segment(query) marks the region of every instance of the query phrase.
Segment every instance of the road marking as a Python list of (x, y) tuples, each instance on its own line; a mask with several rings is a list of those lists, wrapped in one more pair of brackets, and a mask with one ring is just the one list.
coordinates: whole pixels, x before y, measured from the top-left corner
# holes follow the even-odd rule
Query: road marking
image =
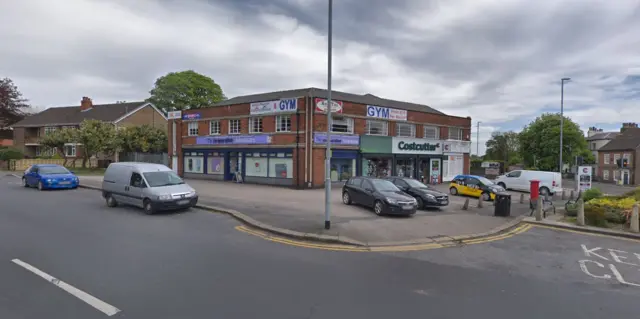
[(107, 315), (108, 316), (112, 316), (120, 311), (119, 309), (101, 300), (58, 279), (34, 267), (29, 264), (18, 259), (13, 259), (12, 262), (28, 270), (44, 279), (65, 291), (81, 300)]
[(587, 231), (567, 229), (563, 228), (543, 225), (533, 224), (529, 224), (537, 228), (544, 228), (559, 231), (574, 233), (584, 235), (608, 238), (627, 241), (639, 243), (640, 241), (639, 239), (628, 238), (610, 235), (596, 233), (592, 233)]

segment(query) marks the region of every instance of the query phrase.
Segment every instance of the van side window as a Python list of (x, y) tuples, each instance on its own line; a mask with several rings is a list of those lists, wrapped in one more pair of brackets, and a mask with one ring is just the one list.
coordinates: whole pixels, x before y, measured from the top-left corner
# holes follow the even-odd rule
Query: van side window
[(507, 177), (520, 177), (521, 175), (521, 171), (514, 171), (509, 173), (508, 172)]
[(130, 186), (141, 188), (144, 187), (144, 182), (141, 175), (137, 173), (133, 172), (135, 173), (132, 173), (130, 181)]

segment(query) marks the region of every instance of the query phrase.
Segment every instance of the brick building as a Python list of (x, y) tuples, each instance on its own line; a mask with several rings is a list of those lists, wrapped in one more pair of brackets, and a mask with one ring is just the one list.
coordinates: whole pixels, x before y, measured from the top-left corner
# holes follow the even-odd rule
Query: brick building
[[(185, 177), (232, 181), (238, 172), (246, 182), (289, 186), (299, 188), (322, 187), (324, 183), (324, 166), (327, 126), (327, 91), (315, 88), (302, 89), (235, 97), (211, 107), (185, 111), (179, 120), (170, 120), (169, 150), (173, 168)], [(447, 115), (428, 106), (379, 98), (371, 94), (359, 95), (332, 91), (332, 111), (333, 121), (331, 131), (332, 147), (331, 180), (340, 184), (350, 176), (361, 175), (373, 175), (378, 176), (401, 175), (431, 182), (450, 181), (455, 175), (469, 172), (469, 162), (471, 118)], [(173, 138), (171, 128), (174, 121), (178, 134)]]
[(628, 185), (636, 185), (640, 182), (637, 178), (640, 173), (640, 155), (639, 151), (640, 147), (640, 129), (636, 123), (624, 123), (619, 134), (605, 145), (598, 150), (598, 175), (603, 182), (607, 182)]

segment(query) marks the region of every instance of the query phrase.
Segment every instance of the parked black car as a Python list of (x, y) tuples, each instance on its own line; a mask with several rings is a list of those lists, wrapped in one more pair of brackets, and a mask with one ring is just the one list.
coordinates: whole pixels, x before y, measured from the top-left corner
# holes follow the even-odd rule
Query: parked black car
[(417, 207), (417, 202), (414, 198), (403, 192), (391, 182), (387, 180), (367, 177), (350, 177), (343, 187), (342, 194), (343, 203), (348, 205), (354, 203), (369, 207), (373, 207), (374, 211), (377, 215), (389, 214), (400, 215), (411, 215), (415, 214)]
[(390, 181), (404, 192), (414, 197), (417, 201), (417, 208), (422, 209), (428, 207), (443, 207), (449, 205), (449, 199), (447, 194), (431, 188), (417, 180), (408, 178), (394, 177), (385, 178)]

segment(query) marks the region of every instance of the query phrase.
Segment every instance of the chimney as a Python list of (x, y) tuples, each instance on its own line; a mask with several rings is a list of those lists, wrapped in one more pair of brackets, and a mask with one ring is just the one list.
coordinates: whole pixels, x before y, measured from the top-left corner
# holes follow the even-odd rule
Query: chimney
[(92, 104), (92, 100), (88, 97), (84, 96), (86, 97), (82, 97), (81, 103), (80, 107), (81, 111), (86, 111), (91, 109), (93, 105)]
[(626, 129), (631, 128), (638, 128), (638, 124), (634, 122), (625, 122), (627, 123), (622, 123), (622, 129), (621, 127), (620, 131), (622, 134)]
[(589, 127), (587, 134), (587, 137), (590, 137), (600, 132), (599, 131), (596, 127)]

